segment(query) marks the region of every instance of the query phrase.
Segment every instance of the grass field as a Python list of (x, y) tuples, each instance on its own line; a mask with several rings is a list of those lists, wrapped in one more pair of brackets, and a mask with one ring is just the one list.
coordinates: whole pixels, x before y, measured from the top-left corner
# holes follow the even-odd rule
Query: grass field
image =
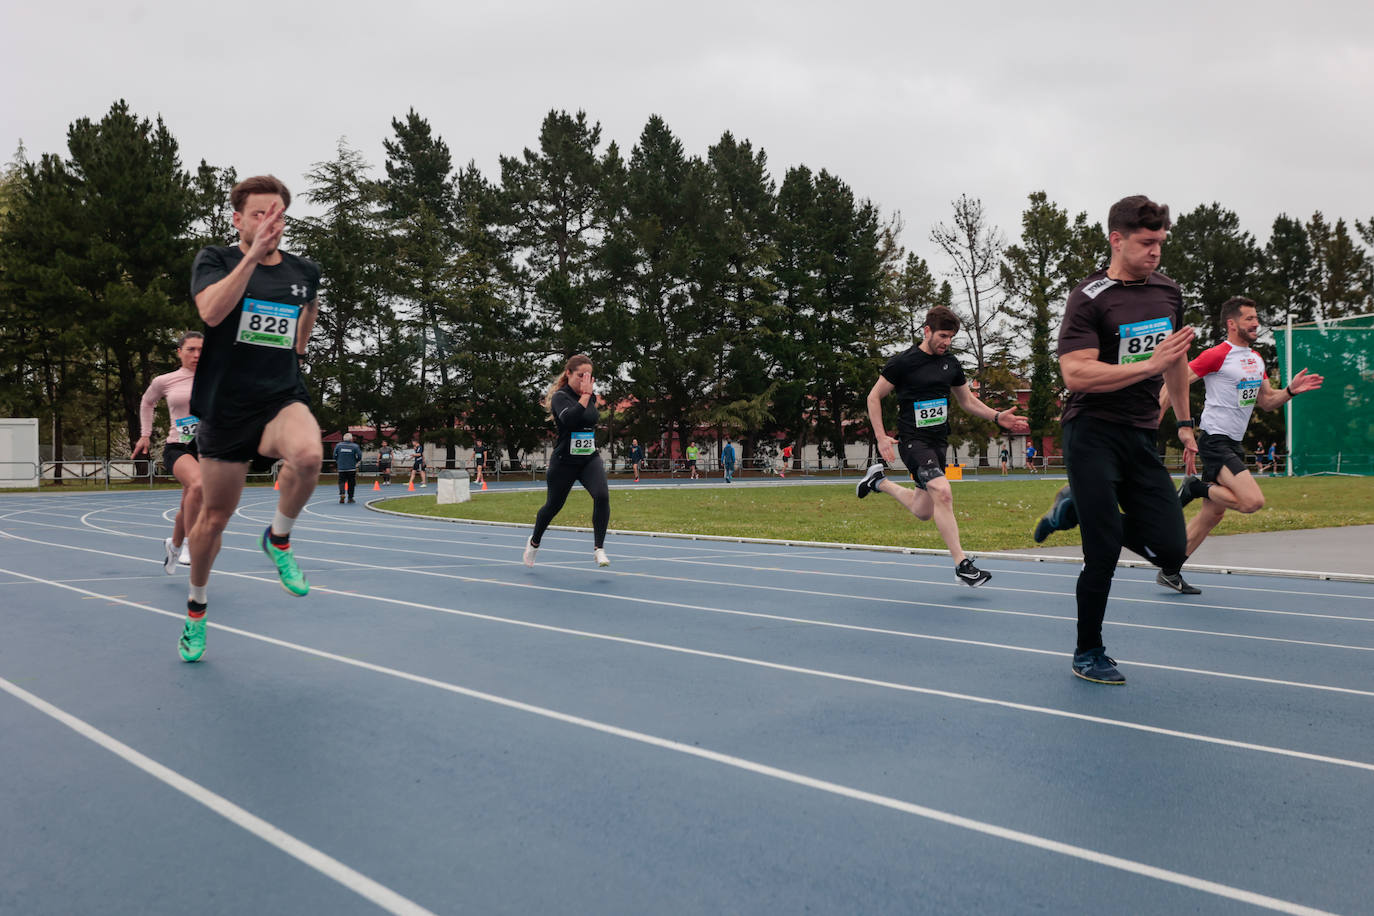
[[(717, 535), (938, 548), (944, 547), (932, 523), (920, 523), (890, 498), (877, 493), (859, 502), (852, 483), (832, 485), (723, 488), (690, 487), (636, 490), (624, 486), (611, 488), (611, 528)], [(1262, 478), (1267, 507), (1249, 516), (1229, 512), (1214, 535), (1374, 524), (1374, 478)], [(1020, 549), (1034, 546), (1030, 531), (1063, 481), (1035, 480), (955, 482), (955, 508), (964, 547), (971, 550)], [(465, 503), (437, 506), (434, 494), (384, 500), (383, 508), (423, 515), (531, 524), (544, 499), (543, 492), (504, 493), (488, 491)], [(591, 502), (577, 486), (554, 524), (589, 527)], [(1077, 529), (1052, 535), (1046, 546), (1079, 544)], [(1197, 502), (1184, 511), (1189, 518), (1197, 511)]]

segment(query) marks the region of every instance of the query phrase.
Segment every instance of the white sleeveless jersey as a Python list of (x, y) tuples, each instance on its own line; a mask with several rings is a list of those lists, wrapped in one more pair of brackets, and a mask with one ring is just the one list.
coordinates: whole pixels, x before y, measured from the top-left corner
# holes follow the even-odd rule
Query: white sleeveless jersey
[(1226, 436), (1238, 442), (1243, 440), (1250, 419), (1257, 402), (1260, 389), (1265, 383), (1264, 363), (1255, 351), (1247, 347), (1237, 347), (1228, 342), (1224, 342), (1204, 351), (1188, 364), (1193, 373), (1205, 382), (1206, 396), (1200, 427), (1209, 434)]

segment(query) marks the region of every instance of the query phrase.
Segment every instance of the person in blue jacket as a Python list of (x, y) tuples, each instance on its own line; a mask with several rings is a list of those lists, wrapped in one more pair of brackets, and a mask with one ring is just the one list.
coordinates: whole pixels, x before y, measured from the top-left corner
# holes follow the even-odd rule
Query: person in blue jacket
[(574, 482), (580, 482), (593, 499), (594, 558), (598, 566), (605, 567), (611, 564), (603, 548), (610, 515), (608, 482), (604, 463), (595, 446), (595, 428), (599, 420), (591, 359), (579, 353), (569, 359), (562, 373), (550, 388), (545, 402), (556, 424), (558, 436), (547, 471), (547, 501), (537, 514), (533, 532), (523, 552), (524, 565), (533, 566), (544, 532), (563, 506)]
[(721, 454), (721, 463), (724, 475), (724, 479), (726, 483), (732, 482), (734, 469), (736, 458), (735, 450), (732, 443), (727, 439), (723, 446)]
[(352, 433), (344, 433), (343, 440), (334, 447), (333, 456), (338, 474), (339, 503), (345, 503), (345, 494), (347, 503), (354, 503), (357, 470), (362, 458), (361, 448), (353, 441)]

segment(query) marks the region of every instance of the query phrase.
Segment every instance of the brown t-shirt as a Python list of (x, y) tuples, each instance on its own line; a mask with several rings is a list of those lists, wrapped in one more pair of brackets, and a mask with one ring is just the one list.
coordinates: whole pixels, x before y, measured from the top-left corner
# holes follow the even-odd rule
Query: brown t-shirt
[[(1070, 293), (1060, 331), (1057, 356), (1083, 349), (1097, 349), (1099, 362), (1119, 364), (1148, 359), (1157, 345), (1183, 325), (1184, 308), (1179, 284), (1155, 271), (1145, 281), (1125, 283), (1107, 278), (1106, 269), (1093, 273)], [(1155, 375), (1111, 392), (1084, 393), (1070, 392), (1065, 402), (1062, 419), (1065, 423), (1080, 415), (1152, 430), (1158, 428), (1158, 397), (1164, 381), (1162, 375)]]

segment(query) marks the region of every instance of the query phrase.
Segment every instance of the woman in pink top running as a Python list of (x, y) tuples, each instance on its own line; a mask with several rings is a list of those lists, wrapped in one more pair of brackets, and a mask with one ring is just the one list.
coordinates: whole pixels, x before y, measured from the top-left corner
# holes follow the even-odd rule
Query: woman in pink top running
[(185, 536), (194, 524), (201, 505), (201, 474), (196, 443), (198, 420), (190, 411), (189, 405), (195, 372), (203, 345), (203, 334), (189, 330), (181, 338), (177, 350), (181, 368), (153, 379), (141, 402), (141, 435), (132, 452), (133, 458), (149, 454), (150, 438), (155, 409), (159, 400), (166, 398), (171, 423), (163, 454), (163, 462), (166, 472), (176, 477), (183, 487), (181, 502), (175, 522), (173, 536), (164, 540), (164, 570), (168, 576), (174, 574), (176, 565), (190, 566), (190, 558)]

